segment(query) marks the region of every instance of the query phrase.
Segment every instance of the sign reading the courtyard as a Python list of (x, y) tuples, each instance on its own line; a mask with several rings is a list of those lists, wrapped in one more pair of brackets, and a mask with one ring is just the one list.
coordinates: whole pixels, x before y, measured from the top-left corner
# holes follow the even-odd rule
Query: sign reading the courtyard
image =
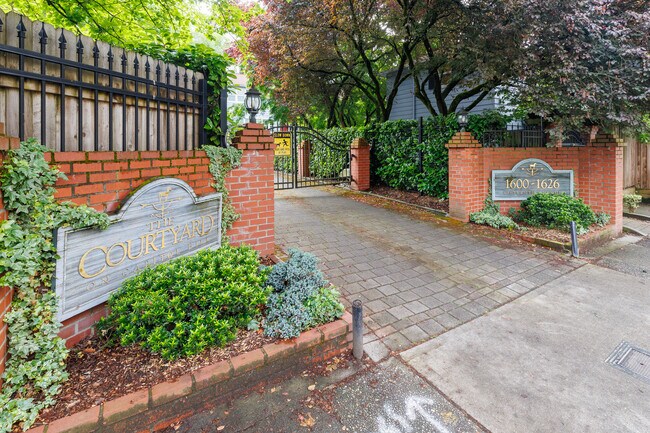
[(54, 286), (60, 299), (59, 319), (63, 320), (76, 315), (106, 301), (111, 293), (118, 289), (124, 280), (144, 269), (170, 260), (176, 257), (190, 255), (205, 248), (218, 248), (221, 244), (221, 194), (213, 194), (205, 197), (197, 198), (191, 187), (181, 180), (173, 179), (160, 179), (147, 184), (136, 191), (126, 202), (118, 215), (111, 217), (111, 224), (106, 230), (88, 229), (75, 230), (68, 228), (59, 229), (56, 236), (57, 250), (60, 257), (56, 264), (56, 275)]
[(549, 193), (562, 193), (573, 196), (573, 170), (554, 170), (545, 162), (539, 159), (526, 159), (516, 164), (512, 170), (492, 170), (492, 200), (523, 200), (536, 193), (544, 192)]
[(274, 142), (276, 146), (275, 149), (275, 156), (291, 156), (291, 132), (276, 132), (273, 134), (274, 138)]

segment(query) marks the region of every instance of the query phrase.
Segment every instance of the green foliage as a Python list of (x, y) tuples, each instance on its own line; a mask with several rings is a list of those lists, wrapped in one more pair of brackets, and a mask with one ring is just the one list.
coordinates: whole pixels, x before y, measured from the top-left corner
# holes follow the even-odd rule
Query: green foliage
[(292, 167), (293, 165), (292, 156), (274, 156), (274, 171), (279, 171), (287, 174), (292, 173)]
[(310, 161), (310, 172), (314, 177), (331, 178), (340, 177), (344, 171), (348, 166), (348, 150), (353, 139), (361, 136), (361, 128), (349, 127), (351, 128), (333, 128), (319, 131), (325, 140), (318, 139), (317, 137), (310, 137), (311, 146)]
[[(418, 144), (418, 122), (414, 120), (400, 120), (371, 124), (365, 127), (333, 128), (320, 132), (331, 140), (340, 143), (351, 143), (354, 138), (363, 137), (372, 145), (371, 159), (371, 175), (374, 182), (385, 184), (396, 189), (418, 191), (428, 195), (443, 197), (447, 197), (447, 168), (448, 154), (444, 146), (458, 128), (455, 116), (439, 116), (423, 120), (423, 142)], [(420, 152), (423, 159), (422, 163), (423, 171), (420, 173)]]
[(227, 113), (227, 121), (228, 125), (227, 130), (227, 142), (232, 144), (232, 139), (236, 134), (236, 133), (242, 129), (248, 114), (245, 107), (243, 103), (237, 103), (232, 105), (228, 106)]
[(138, 51), (167, 62), (179, 65), (192, 70), (202, 72), (207, 80), (208, 90), (208, 115), (204, 127), (208, 134), (208, 143), (202, 143), (220, 146), (220, 140), (221, 130), (219, 125), (220, 119), (220, 113), (219, 98), (221, 89), (227, 87), (232, 76), (226, 68), (232, 64), (232, 60), (226, 56), (217, 52), (210, 46), (203, 44), (192, 44), (176, 49), (171, 49), (165, 46), (140, 44), (137, 48)]
[(250, 247), (244, 246), (236, 248), (226, 245), (217, 250), (203, 250), (192, 256), (179, 258), (146, 270), (124, 282), (121, 288), (111, 296), (108, 302), (111, 312), (109, 316), (98, 323), (99, 330), (124, 346), (137, 343), (168, 360), (200, 353), (208, 347), (221, 346), (235, 338), (237, 330), (246, 327), (260, 312), (260, 307), (265, 304), (269, 290), (265, 284), (269, 270), (260, 266), (258, 253)]
[(311, 313), (312, 319), (308, 326), (308, 328), (331, 322), (338, 319), (343, 315), (345, 310), (343, 304), (339, 301), (340, 293), (335, 288), (327, 287), (322, 287), (316, 291), (313, 295), (306, 300), (304, 304), (306, 309)]
[(476, 115), (468, 115), (468, 123), (467, 130), (471, 131), (478, 140), (481, 140), (486, 130), (498, 130), (506, 129), (507, 125), (513, 120), (525, 118), (525, 113), (518, 111), (512, 114), (505, 114), (497, 110), (488, 110)]
[(595, 214), (595, 222), (598, 226), (603, 227), (609, 224), (611, 217), (610, 215), (604, 212), (600, 212)]
[(226, 148), (210, 145), (202, 147), (210, 160), (209, 169), (215, 181), (213, 187), (222, 194), (222, 235), (225, 239), (227, 230), (231, 228), (233, 224), (239, 217), (233, 206), (229, 197), (229, 193), (226, 187), (226, 176), (231, 170), (240, 166), (243, 153), (241, 150), (231, 147)]
[(208, 141), (218, 146), (221, 132), (219, 125), (219, 91), (227, 86), (231, 78), (227, 68), (232, 64), (232, 59), (223, 53), (223, 46), (230, 43), (231, 35), (227, 37), (221, 36), (226, 32), (243, 36), (242, 20), (247, 19), (259, 11), (259, 7), (254, 7), (248, 12), (244, 12), (233, 2), (219, 0), (211, 2), (213, 14), (207, 15), (200, 11), (195, 2), (185, 2), (178, 0), (150, 0), (144, 3), (113, 0), (10, 0), (0, 0), (0, 9), (7, 11), (12, 10), (24, 14), (32, 20), (39, 20), (162, 60), (204, 73), (210, 90), (208, 98), (209, 113), (204, 126), (208, 133)]
[(294, 249), (289, 249), (289, 261), (274, 266), (266, 282), (273, 288), (273, 293), (269, 294), (266, 313), (265, 334), (273, 337), (288, 338), (297, 337), (302, 331), (314, 326), (334, 320), (343, 314), (343, 307), (338, 301), (338, 293), (328, 287), (328, 283), (317, 267), (317, 258), (311, 254)]
[[(590, 226), (597, 222), (595, 212), (580, 199), (563, 194), (543, 193), (537, 193), (528, 198), (521, 203), (521, 210), (517, 212), (513, 213), (515, 220), (537, 227), (542, 226), (566, 231), (570, 231), (570, 222), (575, 221), (577, 230), (580, 235), (588, 232)], [(604, 220), (601, 216), (600, 221)]]
[(499, 229), (503, 228), (511, 230), (514, 229), (519, 229), (519, 227), (511, 217), (500, 214), (500, 206), (494, 202), (489, 195), (485, 200), (485, 204), (484, 209), (478, 212), (470, 214), (470, 221), (476, 224), (487, 225), (491, 227)]
[[(330, 128), (319, 132), (332, 141), (343, 144), (350, 144), (354, 138), (362, 137), (369, 141), (372, 146), (371, 159), (371, 175), (373, 182), (384, 184), (396, 189), (420, 192), (434, 197), (445, 198), (448, 194), (448, 152), (445, 145), (459, 129), (455, 115), (430, 117), (423, 120), (423, 142), (419, 143), (419, 128), (417, 120), (399, 120), (373, 124), (364, 127)], [(479, 138), (486, 129), (503, 127), (519, 114), (506, 115), (495, 111), (487, 111), (478, 115), (470, 115), (468, 121), (468, 129)], [(329, 168), (328, 164), (323, 164), (324, 172)], [(422, 155), (422, 170), (420, 170), (420, 155)], [(340, 157), (331, 160), (341, 161)]]
[(193, 3), (176, 0), (149, 0), (145, 2), (133, 2), (113, 0), (0, 0), (0, 9), (7, 11), (12, 10), (24, 14), (34, 20), (39, 20), (112, 43), (130, 47), (142, 43), (152, 42), (173, 46), (191, 41), (192, 37), (192, 27), (201, 19)]
[(641, 195), (633, 194), (624, 194), (623, 197), (623, 204), (626, 210), (633, 213), (640, 205), (642, 201), (642, 197)]
[(638, 138), (641, 143), (650, 144), (650, 114), (648, 114), (643, 117), (642, 123), (642, 127), (641, 127), (639, 132), (638, 133)]
[(3, 376), (4, 383), (0, 395), (0, 432), (9, 432), (15, 424), (25, 429), (33, 424), (40, 410), (53, 404), (62, 382), (66, 381), (65, 362), (67, 352), (64, 342), (57, 335), (60, 325), (57, 319), (58, 298), (50, 289), (57, 254), (53, 241), (54, 230), (67, 224), (75, 228), (91, 226), (102, 228), (109, 226), (107, 216), (86, 207), (69, 203), (59, 204), (54, 200), (54, 184), (60, 178), (66, 178), (63, 174), (48, 165), (43, 155), (45, 148), (32, 139), (22, 143), (20, 148), (9, 152), (3, 164), (0, 176), (5, 207), (9, 213), (9, 219), (0, 223), (0, 286), (14, 287), (15, 292), (10, 311), (5, 317), (8, 328), (8, 358)]

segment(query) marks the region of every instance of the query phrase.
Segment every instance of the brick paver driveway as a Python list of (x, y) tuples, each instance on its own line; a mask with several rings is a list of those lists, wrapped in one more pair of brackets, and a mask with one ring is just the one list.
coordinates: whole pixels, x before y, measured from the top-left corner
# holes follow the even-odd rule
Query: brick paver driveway
[(477, 317), (580, 266), (580, 262), (567, 259), (561, 254), (526, 246), (503, 247), (483, 238), (468, 234), (461, 228), (450, 228), (440, 224), (419, 220), (392, 210), (375, 207), (317, 189), (312, 188), (276, 192), (276, 241), (282, 248), (295, 247), (317, 254), (321, 261), (321, 267), (332, 283), (339, 287), (348, 306), (353, 299), (361, 299), (364, 304), (365, 321), (368, 332), (365, 339), (367, 352), (376, 360), (386, 356), (389, 350), (401, 351)]

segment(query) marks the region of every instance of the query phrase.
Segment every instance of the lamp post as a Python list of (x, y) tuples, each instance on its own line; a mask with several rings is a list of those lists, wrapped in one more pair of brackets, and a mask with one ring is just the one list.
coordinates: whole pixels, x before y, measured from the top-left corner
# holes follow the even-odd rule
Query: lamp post
[(249, 119), (251, 123), (256, 123), (256, 115), (259, 111), (261, 106), (261, 93), (253, 86), (245, 93), (245, 99), (244, 104), (246, 109), (249, 114)]
[(466, 128), (468, 124), (468, 112), (464, 109), (460, 111), (457, 117), (458, 122), (461, 129), (461, 132), (465, 132)]

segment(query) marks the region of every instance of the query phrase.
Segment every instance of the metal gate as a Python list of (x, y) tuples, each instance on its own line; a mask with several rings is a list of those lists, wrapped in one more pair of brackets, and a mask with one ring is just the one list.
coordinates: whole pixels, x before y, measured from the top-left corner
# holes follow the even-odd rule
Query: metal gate
[(350, 143), (336, 143), (311, 128), (295, 124), (287, 126), (275, 126), (270, 128), (273, 134), (276, 145), (274, 164), (274, 188), (277, 190), (339, 184), (345, 183), (349, 184), (351, 180), (350, 169), (351, 154)]

